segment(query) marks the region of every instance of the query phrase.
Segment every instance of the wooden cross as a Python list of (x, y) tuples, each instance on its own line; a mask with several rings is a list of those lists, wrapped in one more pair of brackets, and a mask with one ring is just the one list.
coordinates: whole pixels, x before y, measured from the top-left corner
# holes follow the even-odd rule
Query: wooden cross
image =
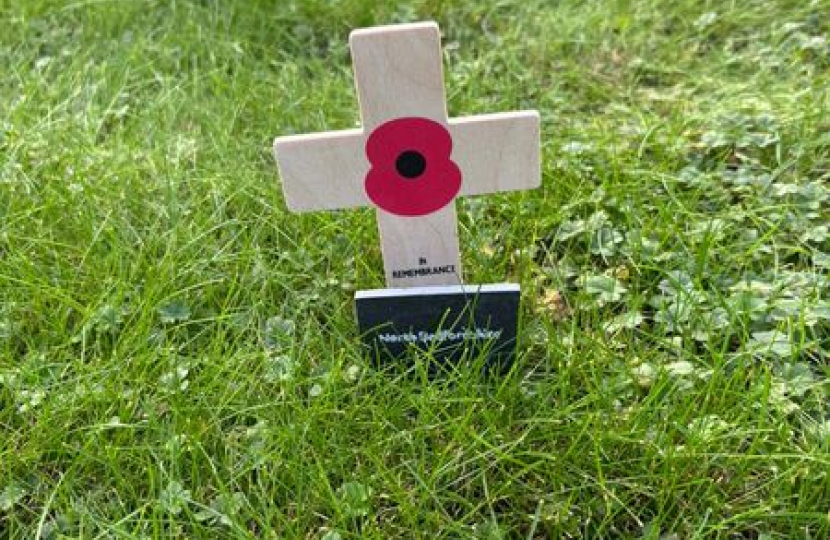
[(540, 184), (539, 142), (539, 115), (534, 110), (447, 119), (438, 24), (429, 22), (362, 29), (351, 32), (350, 43), (363, 128), (276, 138), (274, 148), (288, 208), (298, 212), (368, 206), (376, 206), (387, 286), (391, 288), (462, 283), (454, 197), (533, 188)]

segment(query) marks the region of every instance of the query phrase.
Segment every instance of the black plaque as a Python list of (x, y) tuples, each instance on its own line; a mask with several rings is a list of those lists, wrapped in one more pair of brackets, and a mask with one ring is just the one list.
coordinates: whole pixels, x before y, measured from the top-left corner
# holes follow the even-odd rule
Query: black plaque
[(364, 342), (375, 356), (381, 368), (408, 358), (414, 349), (426, 352), (438, 365), (434, 368), (451, 368), (464, 359), (474, 359), (486, 355), (485, 369), (503, 371), (510, 367), (515, 356), (520, 290), (517, 284), (434, 286), (400, 289), (383, 289), (358, 291), (355, 298), (358, 324)]

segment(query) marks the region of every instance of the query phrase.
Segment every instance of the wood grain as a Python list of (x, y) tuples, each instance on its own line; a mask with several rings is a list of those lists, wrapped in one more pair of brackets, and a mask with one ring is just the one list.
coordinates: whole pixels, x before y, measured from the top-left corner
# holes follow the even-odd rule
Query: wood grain
[(540, 132), (538, 112), (534, 111), (513, 112), (457, 118), (448, 121), (454, 145), (452, 158), (462, 171), (463, 181), (460, 196), (537, 188), (541, 182), (540, 163)]
[[(392, 215), (378, 208), (377, 217), (381, 241), (387, 287), (409, 287), (425, 285), (455, 285), (463, 283), (457, 229), (457, 219), (455, 203), (451, 203), (430, 215), (409, 218)], [(395, 271), (401, 271), (442, 269), (452, 267), (451, 272), (433, 273), (425, 275), (395, 277)]]
[(369, 164), (365, 157), (363, 130), (342, 131), (280, 137), (275, 140), (274, 149), (287, 206), (294, 212), (328, 210), (366, 206), (370, 203), (363, 186)]
[(362, 124), (367, 133), (382, 123), (396, 118), (407, 117), (422, 117), (431, 119), (446, 125), (447, 119), (444, 91), (439, 29), (436, 23), (428, 22), (378, 27), (353, 31), (350, 36), (350, 45), (354, 66), (355, 80), (361, 112)]

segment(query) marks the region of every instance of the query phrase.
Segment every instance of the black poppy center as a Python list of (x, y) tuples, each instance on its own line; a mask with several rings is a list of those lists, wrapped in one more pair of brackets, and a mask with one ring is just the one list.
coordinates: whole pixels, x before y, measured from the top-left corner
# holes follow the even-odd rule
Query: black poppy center
[(408, 179), (414, 179), (422, 175), (426, 168), (426, 161), (423, 155), (416, 151), (408, 150), (403, 152), (397, 157), (395, 165), (398, 173), (402, 176)]

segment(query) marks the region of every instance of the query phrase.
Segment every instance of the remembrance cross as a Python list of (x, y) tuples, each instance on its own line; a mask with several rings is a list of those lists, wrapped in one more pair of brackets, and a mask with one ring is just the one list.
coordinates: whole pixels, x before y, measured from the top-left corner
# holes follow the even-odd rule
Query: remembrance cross
[(376, 206), (387, 287), (404, 288), (426, 285), (457, 285), (462, 283), (455, 203), (456, 196), (534, 188), (540, 184), (539, 143), (539, 115), (533, 110), (448, 119), (444, 93), (440, 37), (437, 24), (430, 22), (370, 28), (351, 32), (350, 43), (362, 123), (360, 129), (277, 137), (274, 147), (288, 208), (298, 212), (368, 206)]

